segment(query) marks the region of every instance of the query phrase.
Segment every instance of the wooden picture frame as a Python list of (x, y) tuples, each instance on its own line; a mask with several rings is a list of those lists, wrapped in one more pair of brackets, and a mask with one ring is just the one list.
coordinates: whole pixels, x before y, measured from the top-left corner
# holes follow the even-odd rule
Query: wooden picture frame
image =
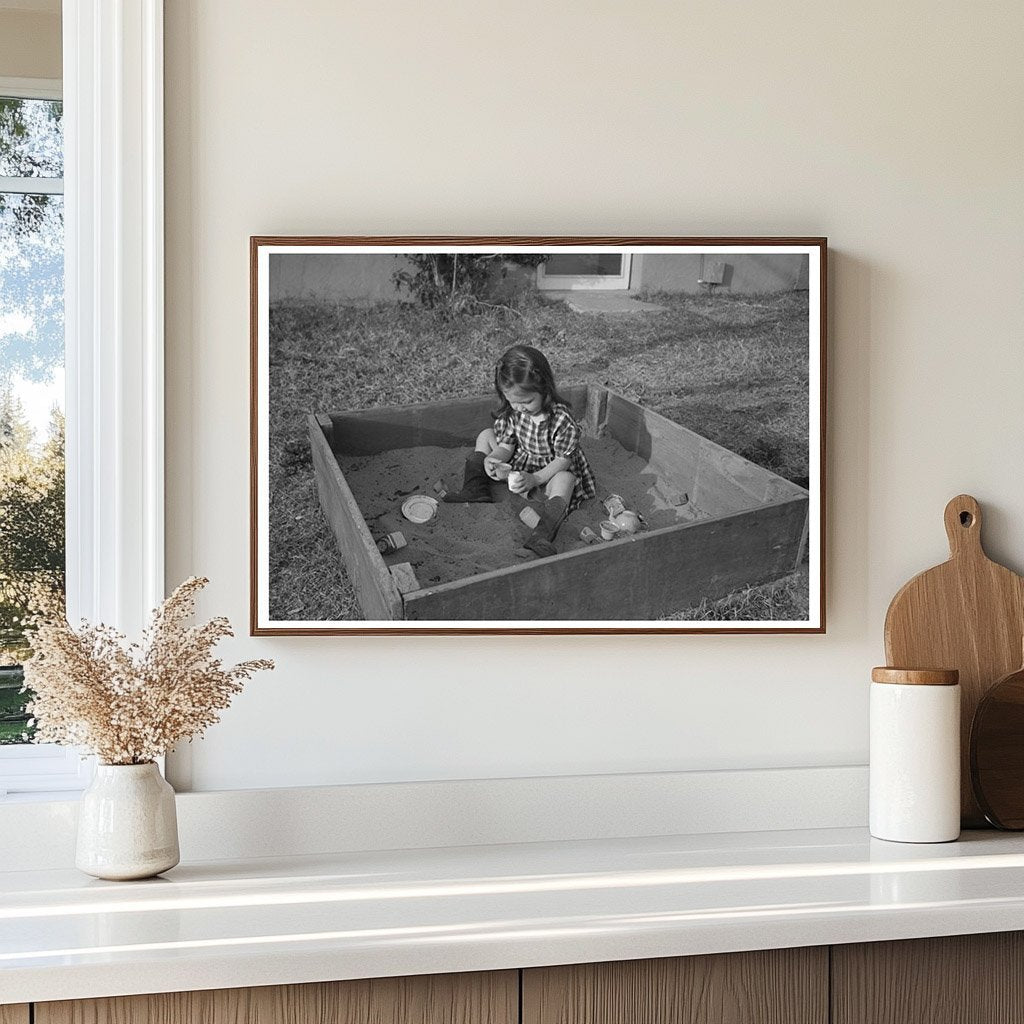
[[(553, 237), (254, 237), (250, 241), (250, 321), (251, 629), (252, 635), (632, 633), (824, 633), (825, 629), (825, 452), (827, 243), (824, 238)], [(503, 486), (489, 485), (494, 504), (439, 504), (429, 524), (408, 523), (399, 514), (404, 495), (459, 491), (462, 461), (495, 414), (494, 363), (510, 344), (533, 344), (548, 355), (560, 394), (593, 452), (621, 475), (598, 474), (598, 491), (563, 522), (553, 555), (488, 565), (529, 536)], [(602, 504), (620, 479), (644, 521), (638, 532), (591, 544), (579, 539), (611, 514)], [(383, 537), (401, 531), (407, 547), (391, 552)]]

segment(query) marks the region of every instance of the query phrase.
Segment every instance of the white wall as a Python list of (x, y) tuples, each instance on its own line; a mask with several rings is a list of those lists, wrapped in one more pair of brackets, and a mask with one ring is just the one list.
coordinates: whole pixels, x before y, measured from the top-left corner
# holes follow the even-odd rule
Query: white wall
[(238, 639), (230, 656), (274, 656), (279, 670), (253, 684), (191, 756), (196, 789), (556, 773), (864, 763), (865, 759), (868, 669), (882, 659), (882, 620), (890, 595), (910, 574), (946, 557), (942, 506), (961, 490), (984, 502), (989, 553), (1024, 569), (1024, 476), (1016, 470), (1024, 438), (1018, 391), (1024, 369), (1024, 173), (1022, 124), (1024, 9), (1016, 0), (992, 4), (909, 2), (622, 3), (328, 0), (167, 0), (168, 204), (168, 582), (198, 570), (214, 580), (204, 610), (227, 613), (242, 631), (247, 620), (247, 241), (249, 234), (552, 233), (828, 235), (831, 240), (828, 633), (821, 637), (443, 638)]

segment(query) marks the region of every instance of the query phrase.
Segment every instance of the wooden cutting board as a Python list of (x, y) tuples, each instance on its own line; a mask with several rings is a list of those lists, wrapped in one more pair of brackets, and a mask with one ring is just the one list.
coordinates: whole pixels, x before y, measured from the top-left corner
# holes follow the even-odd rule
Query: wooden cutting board
[(1021, 641), (1024, 634), (1024, 578), (986, 557), (981, 540), (982, 514), (978, 502), (967, 494), (953, 498), (945, 508), (944, 519), (951, 559), (914, 577), (900, 589), (891, 602), (885, 619), (885, 647), (888, 666), (900, 668), (958, 668), (962, 694), (961, 725), (961, 813), (963, 827), (985, 827), (985, 818), (972, 793), (970, 774), (970, 731), (976, 707), (990, 686), (1020, 666)]

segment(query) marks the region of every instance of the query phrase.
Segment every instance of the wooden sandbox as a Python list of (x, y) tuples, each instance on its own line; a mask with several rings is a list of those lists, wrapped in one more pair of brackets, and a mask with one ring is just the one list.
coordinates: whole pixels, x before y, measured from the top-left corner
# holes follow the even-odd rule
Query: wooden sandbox
[(654, 620), (707, 599), (717, 599), (745, 586), (766, 582), (792, 572), (803, 560), (808, 532), (808, 491), (600, 385), (570, 387), (565, 393), (587, 436), (610, 437), (645, 460), (663, 492), (681, 506), (678, 524), (439, 585), (423, 586), (407, 570), (385, 564), (336, 458), (426, 446), (469, 449), (479, 431), (490, 423), (494, 396), (309, 416), (309, 430), (319, 500), (332, 529), (367, 621), (480, 621), (482, 609), (488, 609), (487, 619), (506, 621), (543, 621)]

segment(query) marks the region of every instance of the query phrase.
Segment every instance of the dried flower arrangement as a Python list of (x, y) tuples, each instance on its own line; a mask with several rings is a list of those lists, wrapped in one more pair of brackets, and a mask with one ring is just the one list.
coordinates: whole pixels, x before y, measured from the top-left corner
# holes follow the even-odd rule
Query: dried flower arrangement
[(127, 645), (125, 636), (110, 627), (83, 622), (77, 631), (62, 617), (38, 621), (32, 642), (34, 654), (25, 664), (25, 689), (35, 694), (27, 709), (37, 718), (36, 741), (82, 747), (96, 754), (101, 762), (114, 765), (149, 763), (183, 739), (195, 737), (219, 720), (219, 714), (254, 672), (274, 668), (272, 660), (249, 660), (226, 669), (212, 651), (221, 639), (234, 635), (226, 618), (218, 617), (203, 625), (186, 626), (194, 612), (196, 596), (209, 581), (194, 576), (180, 585), (155, 611), (140, 643)]

